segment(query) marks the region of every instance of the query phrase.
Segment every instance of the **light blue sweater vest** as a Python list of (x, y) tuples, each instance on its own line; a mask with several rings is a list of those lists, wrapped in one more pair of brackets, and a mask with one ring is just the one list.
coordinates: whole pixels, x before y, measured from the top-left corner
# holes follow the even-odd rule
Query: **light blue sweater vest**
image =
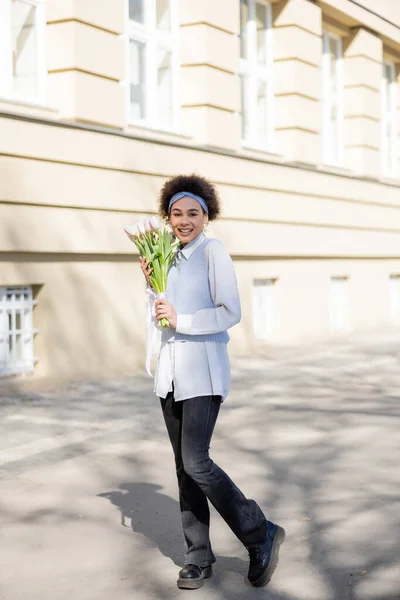
[[(172, 304), (178, 314), (193, 314), (202, 309), (216, 308), (211, 296), (207, 246), (212, 240), (206, 239), (193, 253), (188, 260), (178, 254), (169, 271), (167, 283), (167, 298)], [(190, 335), (176, 333), (175, 329), (165, 329), (162, 333), (162, 342), (183, 341), (199, 342), (210, 341), (226, 343), (230, 340), (227, 331), (212, 334)]]

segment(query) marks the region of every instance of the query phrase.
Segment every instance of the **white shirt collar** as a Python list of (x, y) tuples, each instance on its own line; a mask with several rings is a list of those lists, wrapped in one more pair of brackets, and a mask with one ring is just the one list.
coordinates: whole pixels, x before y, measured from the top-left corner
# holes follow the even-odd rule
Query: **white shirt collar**
[(187, 260), (189, 260), (194, 251), (206, 240), (204, 233), (201, 233), (200, 235), (189, 243), (183, 248), (179, 250), (180, 254)]

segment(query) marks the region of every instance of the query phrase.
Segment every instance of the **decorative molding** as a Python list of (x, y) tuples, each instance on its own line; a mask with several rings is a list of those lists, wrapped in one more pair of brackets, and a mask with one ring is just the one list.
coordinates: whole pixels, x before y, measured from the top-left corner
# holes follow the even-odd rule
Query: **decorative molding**
[(47, 25), (55, 25), (69, 23), (73, 22), (93, 28), (114, 35), (120, 35), (124, 32), (119, 31), (111, 30), (89, 22), (82, 20), (78, 18), (70, 17), (72, 18), (49, 21), (47, 21)]

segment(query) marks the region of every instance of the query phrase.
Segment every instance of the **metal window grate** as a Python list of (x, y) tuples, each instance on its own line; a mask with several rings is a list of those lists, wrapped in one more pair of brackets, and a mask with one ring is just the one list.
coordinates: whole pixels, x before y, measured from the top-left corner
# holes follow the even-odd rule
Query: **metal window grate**
[(22, 287), (0, 287), (0, 376), (4, 376), (21, 373), (27, 373), (33, 370), (35, 361), (33, 350), (33, 344), (34, 334), (38, 331), (33, 328), (33, 306), (38, 303), (33, 299), (32, 289), (29, 285)]

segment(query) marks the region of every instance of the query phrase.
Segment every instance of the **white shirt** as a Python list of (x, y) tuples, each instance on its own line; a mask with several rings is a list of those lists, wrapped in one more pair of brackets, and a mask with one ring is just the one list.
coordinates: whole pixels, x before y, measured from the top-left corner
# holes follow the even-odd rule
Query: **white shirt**
[[(162, 343), (159, 355), (154, 390), (158, 396), (164, 398), (173, 388), (175, 400), (179, 401), (200, 396), (216, 395), (225, 398), (228, 393), (230, 381), (230, 364), (226, 343), (213, 341), (173, 341)], [(176, 333), (188, 335), (204, 335), (222, 332), (241, 321), (241, 309), (236, 276), (232, 260), (223, 245), (218, 240), (210, 240), (204, 250), (208, 258), (208, 268), (210, 291), (215, 307), (203, 309), (191, 314), (177, 314)], [(179, 251), (179, 260), (190, 261), (193, 254), (207, 239), (202, 234)]]

